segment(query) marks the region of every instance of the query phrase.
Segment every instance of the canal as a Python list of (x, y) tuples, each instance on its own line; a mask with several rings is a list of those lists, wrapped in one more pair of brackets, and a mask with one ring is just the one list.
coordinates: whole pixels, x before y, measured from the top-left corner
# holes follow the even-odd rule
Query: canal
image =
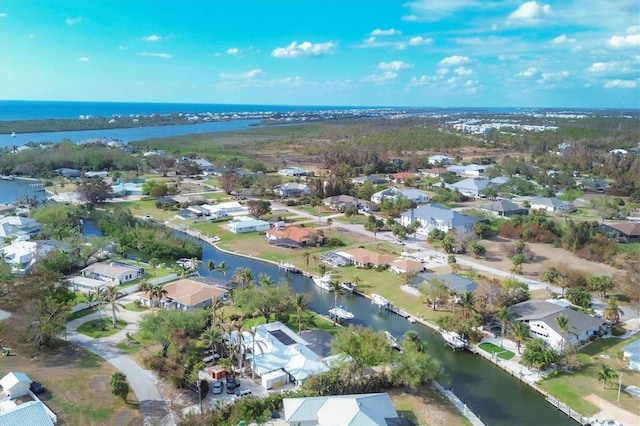
[[(487, 425), (568, 425), (575, 426), (575, 422), (546, 402), (543, 396), (507, 373), (481, 357), (465, 351), (454, 351), (444, 345), (442, 338), (432, 330), (418, 323), (409, 323), (406, 319), (391, 313), (381, 311), (366, 298), (355, 295), (344, 295), (339, 302), (356, 315), (353, 323), (371, 327), (376, 330), (387, 330), (399, 339), (407, 330), (415, 330), (429, 345), (429, 353), (441, 363), (449, 379), (448, 383), (444, 383), (445, 387), (450, 386), (455, 394)], [(210, 274), (206, 266), (207, 260), (213, 260), (217, 263), (224, 261), (229, 267), (229, 275), (238, 267), (248, 267), (256, 278), (261, 273), (270, 275), (276, 282), (287, 280), (295, 293), (306, 293), (311, 295), (310, 310), (326, 315), (334, 300), (333, 294), (316, 287), (311, 279), (298, 274), (293, 274), (282, 271), (275, 265), (257, 260), (229, 254), (220, 251), (205, 242), (193, 239), (203, 246), (203, 261), (198, 271), (201, 275), (206, 276)], [(99, 235), (99, 231), (90, 222), (85, 221), (85, 234)], [(185, 239), (190, 237), (181, 233)]]

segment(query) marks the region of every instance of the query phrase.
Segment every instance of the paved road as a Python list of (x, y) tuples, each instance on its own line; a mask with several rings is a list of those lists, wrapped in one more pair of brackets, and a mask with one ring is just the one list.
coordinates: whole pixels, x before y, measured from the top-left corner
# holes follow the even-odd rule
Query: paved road
[[(88, 350), (104, 359), (126, 375), (132, 390), (140, 404), (141, 410), (145, 418), (145, 424), (159, 424), (168, 414), (165, 402), (156, 385), (158, 380), (153, 373), (142, 368), (124, 352), (116, 347), (117, 343), (125, 339), (127, 333), (137, 331), (141, 316), (141, 312), (132, 312), (121, 308), (117, 315), (118, 319), (122, 319), (127, 322), (127, 326), (119, 332), (109, 337), (94, 339), (78, 332), (77, 328), (82, 324), (93, 319), (97, 319), (101, 314), (103, 318), (111, 318), (111, 309), (103, 306), (102, 313), (97, 312), (87, 316), (79, 318), (68, 323), (66, 333), (66, 340)], [(125, 304), (133, 300), (131, 296), (121, 299), (121, 303)]]

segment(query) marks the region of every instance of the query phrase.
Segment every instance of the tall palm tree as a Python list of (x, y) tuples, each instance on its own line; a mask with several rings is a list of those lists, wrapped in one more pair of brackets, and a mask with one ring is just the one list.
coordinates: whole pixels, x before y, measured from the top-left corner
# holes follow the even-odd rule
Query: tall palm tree
[(252, 379), (255, 379), (255, 363), (256, 345), (262, 354), (266, 348), (266, 343), (261, 341), (257, 341), (256, 337), (257, 335), (257, 326), (252, 328), (247, 328), (246, 332), (247, 331), (251, 337), (252, 345), (251, 359), (252, 363), (251, 367), (252, 375)]
[(598, 379), (603, 381), (603, 389), (605, 389), (607, 381), (611, 380), (609, 379), (614, 379), (618, 377), (618, 374), (611, 368), (604, 364), (600, 364), (599, 369), (597, 373)]
[(511, 314), (509, 308), (506, 306), (501, 306), (496, 313), (496, 318), (500, 321), (501, 325), (501, 346), (503, 346), (504, 336), (507, 330), (508, 325), (510, 321)]
[(156, 258), (151, 258), (148, 263), (153, 272), (153, 275), (156, 276), (156, 270), (159, 265), (160, 264), (158, 259)]
[(210, 277), (212, 273), (212, 272), (216, 270), (216, 264), (214, 260), (212, 259), (211, 259), (207, 261), (206, 265), (209, 272)]
[(218, 344), (222, 341), (222, 333), (219, 327), (212, 325), (203, 331), (200, 338), (206, 345), (209, 348), (214, 352), (216, 352), (218, 348)]
[(563, 314), (559, 314), (555, 319), (561, 334), (560, 351), (562, 354), (564, 351), (566, 338), (569, 328), (569, 317)]
[(104, 298), (107, 303), (111, 306), (112, 316), (112, 324), (114, 329), (117, 328), (117, 319), (116, 312), (119, 312), (119, 307), (123, 305), (117, 302), (118, 294), (118, 286), (114, 284), (113, 285), (109, 285), (105, 287), (104, 294)]
[(312, 256), (310, 252), (308, 251), (304, 251), (306, 252), (303, 252), (302, 256), (305, 261), (306, 267), (306, 269), (308, 269), (310, 260), (311, 260), (311, 256)]
[(151, 297), (157, 299), (158, 303), (159, 304), (160, 304), (162, 300), (168, 293), (166, 289), (160, 284), (156, 284), (152, 286), (150, 291), (153, 296)]
[(467, 291), (458, 296), (457, 304), (462, 308), (463, 314), (465, 319), (469, 319), (472, 314), (476, 312), (475, 303), (475, 298), (473, 292)]
[(152, 287), (148, 280), (144, 279), (146, 280), (142, 280), (138, 286), (138, 290), (144, 294), (146, 294), (150, 301), (150, 305), (152, 305), (152, 298), (150, 294)]
[(310, 300), (309, 295), (305, 294), (296, 294), (294, 300), (294, 306), (296, 311), (298, 324), (298, 332), (302, 331), (301, 330), (302, 313), (306, 310), (309, 304)]
[(104, 287), (100, 286), (101, 287), (96, 287), (93, 291), (89, 292), (94, 295), (94, 301), (98, 303), (97, 304), (98, 318), (101, 323), (102, 319), (102, 304), (105, 300), (105, 291)]
[[(331, 280), (330, 283), (329, 283), (334, 295), (334, 308), (338, 308), (338, 302), (339, 296), (343, 294), (343, 289), (340, 285), (340, 283), (336, 280)], [(335, 326), (337, 317), (338, 316), (334, 315), (332, 316), (333, 320), (333, 325)]]
[(258, 276), (258, 280), (257, 280), (259, 285), (265, 287), (272, 287), (275, 285), (275, 281), (273, 279), (269, 274), (261, 273)]
[(511, 324), (511, 330), (513, 338), (517, 345), (517, 351), (519, 355), (522, 345), (526, 340), (530, 338), (529, 329), (526, 323), (522, 321), (517, 321)]
[(253, 276), (252, 272), (249, 268), (245, 267), (237, 267), (231, 280), (237, 284), (241, 284), (243, 288), (247, 285), (253, 281)]
[(224, 261), (220, 261), (222, 262), (219, 262), (216, 268), (216, 271), (221, 274), (222, 277), (225, 277), (229, 269), (229, 266), (225, 264), (227, 263)]
[(617, 298), (614, 296), (610, 296), (608, 300), (606, 308), (603, 311), (603, 318), (608, 321), (611, 326), (615, 325), (619, 322), (620, 318), (624, 313), (617, 303)]

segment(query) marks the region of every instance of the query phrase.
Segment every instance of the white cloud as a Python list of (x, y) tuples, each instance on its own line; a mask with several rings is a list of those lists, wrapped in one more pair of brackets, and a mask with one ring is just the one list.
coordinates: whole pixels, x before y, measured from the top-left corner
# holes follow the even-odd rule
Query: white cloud
[(225, 52), (230, 55), (238, 55), (240, 52), (241, 51), (237, 48), (230, 48), (225, 51)]
[(139, 54), (143, 56), (162, 58), (165, 59), (171, 59), (172, 57), (172, 55), (165, 53), (157, 53), (143, 52)]
[(82, 62), (88, 62), (89, 60), (89, 58), (87, 57), (79, 57), (77, 60), (77, 61)]
[(608, 89), (611, 88), (622, 88), (626, 89), (631, 88), (635, 88), (638, 86), (638, 82), (633, 80), (614, 79), (614, 80), (607, 81), (604, 85), (604, 87)]
[(473, 72), (471, 69), (460, 66), (454, 70), (455, 73), (460, 76), (469, 76), (473, 74)]
[(630, 48), (640, 46), (640, 32), (635, 34), (631, 34), (623, 36), (612, 36), (608, 41), (608, 45), (613, 48)]
[(65, 21), (66, 25), (71, 26), (82, 22), (84, 18), (80, 17), (76, 17), (74, 18), (69, 18), (65, 19)]
[(433, 39), (431, 38), (424, 38), (420, 36), (418, 36), (410, 38), (408, 44), (412, 46), (416, 46), (429, 45), (433, 43)]
[(553, 13), (549, 4), (541, 5), (534, 1), (529, 1), (522, 4), (513, 12), (508, 17), (508, 22), (515, 24), (534, 25), (542, 23), (544, 19), (552, 15)]
[(460, 9), (469, 8), (473, 6), (478, 6), (478, 1), (474, 0), (447, 0), (443, 1), (423, 0), (416, 0), (406, 4), (411, 13), (402, 17), (403, 20), (413, 22), (436, 21), (455, 13)]
[(4, 18), (8, 16), (8, 14), (6, 13), (0, 13), (0, 18)]
[(367, 76), (366, 76), (361, 80), (365, 82), (381, 83), (393, 80), (397, 78), (397, 73), (392, 71), (387, 71), (382, 74), (375, 74)]
[(449, 71), (449, 69), (447, 68), (440, 68), (437, 70), (437, 74), (440, 75), (446, 75)]
[(575, 43), (576, 39), (570, 38), (565, 34), (562, 34), (551, 41), (552, 44), (560, 45), (563, 44), (571, 44)]
[(443, 67), (448, 66), (452, 66), (463, 65), (468, 63), (471, 62), (470, 58), (465, 56), (454, 55), (445, 58), (438, 63), (439, 66)]
[(256, 79), (259, 76), (264, 74), (263, 69), (254, 69), (243, 73), (237, 74), (221, 73), (220, 76), (222, 78), (229, 79), (252, 80)]
[(534, 67), (529, 67), (529, 68), (516, 74), (517, 77), (524, 77), (528, 78), (533, 76), (537, 74), (539, 72), (538, 68)]
[(392, 28), (388, 30), (376, 29), (371, 32), (371, 36), (375, 37), (380, 36), (385, 36), (402, 35), (401, 31)]
[(628, 34), (635, 34), (640, 33), (640, 25), (634, 25), (629, 27), (628, 27), (625, 33)]
[(162, 39), (162, 36), (156, 35), (157, 34), (153, 34), (145, 37), (142, 37), (142, 40), (150, 42), (153, 42), (158, 41)]
[(594, 62), (587, 70), (588, 72), (593, 73), (609, 73), (619, 68), (620, 64), (616, 61), (611, 61), (609, 62)]
[(381, 70), (388, 71), (398, 71), (408, 69), (412, 67), (412, 65), (411, 64), (400, 61), (393, 61), (389, 62), (383, 62), (379, 63), (377, 68)]
[(541, 74), (541, 78), (537, 80), (540, 83), (548, 83), (557, 82), (565, 79), (569, 77), (570, 75), (569, 71), (564, 70), (564, 71), (552, 73), (543, 73)]
[(320, 56), (328, 53), (332, 53), (336, 46), (333, 42), (318, 43), (316, 44), (306, 41), (302, 43), (298, 44), (294, 41), (287, 46), (277, 48), (272, 51), (271, 56), (278, 58), (293, 58), (305, 56)]

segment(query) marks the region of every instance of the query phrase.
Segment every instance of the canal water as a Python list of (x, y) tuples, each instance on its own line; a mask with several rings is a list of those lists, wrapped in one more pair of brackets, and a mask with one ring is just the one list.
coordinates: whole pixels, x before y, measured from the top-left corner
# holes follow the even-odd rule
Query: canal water
[[(575, 425), (574, 421), (554, 408), (537, 392), (481, 357), (465, 351), (454, 351), (445, 345), (441, 337), (431, 329), (418, 323), (409, 323), (406, 319), (391, 313), (381, 311), (366, 298), (355, 295), (342, 295), (339, 303), (354, 314), (355, 318), (352, 323), (371, 327), (376, 330), (387, 330), (400, 339), (407, 330), (415, 330), (428, 344), (430, 354), (441, 363), (449, 380), (443, 383), (445, 387), (450, 387), (457, 396), (487, 425), (546, 425)], [(285, 279), (291, 286), (294, 293), (306, 293), (311, 296), (310, 309), (325, 315), (334, 302), (333, 293), (323, 291), (314, 284), (311, 278), (285, 272), (275, 265), (254, 259), (224, 253), (202, 241), (195, 239), (203, 248), (203, 261), (198, 271), (203, 277), (210, 274), (206, 266), (207, 260), (213, 260), (217, 263), (224, 261), (229, 268), (228, 275), (240, 267), (248, 267), (256, 278), (261, 273), (270, 275), (277, 283)], [(89, 221), (85, 221), (84, 228), (85, 235), (100, 235), (99, 230)], [(192, 237), (179, 233), (184, 238)]]

